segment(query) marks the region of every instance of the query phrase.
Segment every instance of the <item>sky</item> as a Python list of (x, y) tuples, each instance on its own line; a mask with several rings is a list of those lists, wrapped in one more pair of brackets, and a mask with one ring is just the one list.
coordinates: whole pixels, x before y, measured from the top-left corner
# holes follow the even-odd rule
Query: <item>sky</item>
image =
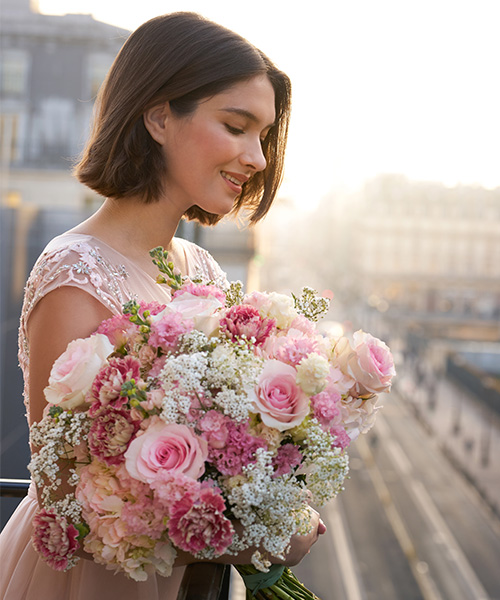
[(40, 11), (48, 14), (91, 13), (96, 19), (132, 29), (154, 16), (179, 10), (195, 11), (238, 32), (264, 51), (292, 79), (293, 91), (292, 119), (283, 192), (303, 204), (314, 206), (321, 197), (336, 189), (355, 189), (368, 179), (380, 173), (403, 173), (411, 179), (439, 181), (447, 185), (476, 184), (488, 187), (500, 186), (500, 0), (254, 0), (247, 2), (220, 0), (141, 0), (131, 3), (112, 0), (39, 0)]

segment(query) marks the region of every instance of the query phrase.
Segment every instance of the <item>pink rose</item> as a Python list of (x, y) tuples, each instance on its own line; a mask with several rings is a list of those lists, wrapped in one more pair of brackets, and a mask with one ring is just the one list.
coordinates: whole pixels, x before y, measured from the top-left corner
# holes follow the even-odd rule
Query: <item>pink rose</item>
[(152, 483), (157, 477), (158, 472), (164, 470), (172, 472), (179, 472), (195, 479), (199, 478), (204, 472), (204, 463), (207, 457), (207, 444), (205, 440), (199, 437), (187, 426), (175, 424), (166, 424), (161, 421), (156, 421), (145, 430), (143, 434), (137, 436), (130, 444), (125, 454), (125, 466), (130, 476), (146, 483)]
[(173, 299), (168, 306), (168, 310), (174, 311), (180, 313), (183, 319), (192, 319), (194, 322), (194, 327), (209, 337), (218, 329), (219, 323), (219, 317), (218, 312), (224, 306), (222, 302), (213, 295), (207, 297), (199, 296), (186, 292), (181, 295)]
[(343, 449), (347, 448), (351, 444), (351, 439), (345, 429), (342, 425), (336, 425), (329, 429), (331, 435), (335, 437), (335, 442), (334, 440), (333, 446)]
[(55, 362), (50, 373), (49, 384), (44, 391), (47, 402), (51, 404), (57, 404), (66, 409), (73, 409), (85, 403), (86, 395), (90, 390), (94, 379), (99, 371), (106, 362), (107, 357), (113, 352), (114, 348), (105, 334), (95, 334), (87, 338), (75, 340), (69, 343), (66, 350)]
[(175, 545), (184, 550), (194, 555), (207, 548), (212, 548), (217, 556), (222, 555), (232, 542), (234, 530), (230, 521), (224, 516), (225, 504), (218, 488), (202, 484), (199, 497), (195, 502), (190, 496), (186, 496), (174, 504), (170, 512), (169, 527), (169, 535)]
[(255, 307), (248, 305), (236, 305), (229, 309), (221, 320), (220, 325), (221, 331), (233, 341), (235, 341), (239, 338), (244, 336), (248, 339), (255, 338), (255, 345), (262, 345), (275, 327), (275, 320), (261, 317), (259, 311)]
[(385, 343), (367, 333), (360, 330), (353, 334), (354, 347), (351, 346), (346, 338), (341, 338), (337, 343), (334, 349), (334, 355), (339, 366), (343, 373), (353, 378), (355, 382), (350, 394), (356, 397), (368, 397), (377, 393), (389, 391), (392, 379), (395, 375), (394, 361), (391, 352)]
[(253, 394), (253, 400), (256, 410), (260, 415), (263, 422), (268, 426), (283, 431), (290, 429), (299, 425), (309, 413), (309, 399), (296, 382), (297, 373), (295, 368), (277, 360), (270, 360), (265, 363), (258, 382)]
[(132, 437), (139, 428), (139, 425), (130, 421), (129, 416), (129, 411), (113, 410), (102, 409), (93, 420), (88, 436), (88, 443), (91, 454), (109, 465), (114, 464), (118, 464), (124, 460), (124, 454), (127, 449)]
[(34, 532), (32, 538), (33, 545), (37, 551), (52, 568), (58, 571), (65, 571), (69, 566), (68, 562), (79, 547), (77, 539), (79, 535), (77, 529), (64, 518), (43, 508), (39, 510), (33, 519), (33, 524)]

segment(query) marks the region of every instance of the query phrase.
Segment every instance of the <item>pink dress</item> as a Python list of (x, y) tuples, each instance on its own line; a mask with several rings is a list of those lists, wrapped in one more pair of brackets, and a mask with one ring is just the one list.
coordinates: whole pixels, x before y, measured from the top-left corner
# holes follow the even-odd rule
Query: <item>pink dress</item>
[[(35, 491), (32, 484), (27, 496), (19, 505), (0, 535), (0, 599), (5, 600), (97, 600), (101, 598), (108, 600), (175, 600), (184, 569), (176, 568), (170, 578), (154, 577), (145, 582), (136, 582), (120, 574), (116, 574), (89, 560), (81, 559), (75, 567), (66, 572), (55, 572), (40, 558), (31, 545), (32, 519), (38, 507)], [(35, 264), (27, 283), (19, 333), (19, 358), (25, 381), (25, 404), (29, 411), (29, 356), (26, 324), (36, 303), (49, 292), (61, 286), (74, 286), (84, 290), (99, 300), (114, 314), (120, 314), (123, 303), (133, 298), (148, 301), (169, 302), (170, 296), (168, 288), (157, 284), (152, 278), (124, 256), (100, 240), (88, 235), (72, 233), (65, 233), (50, 242)], [(225, 275), (210, 254), (196, 245), (175, 237), (173, 244), (173, 252), (187, 268), (185, 275), (211, 280), (220, 285), (225, 285)]]

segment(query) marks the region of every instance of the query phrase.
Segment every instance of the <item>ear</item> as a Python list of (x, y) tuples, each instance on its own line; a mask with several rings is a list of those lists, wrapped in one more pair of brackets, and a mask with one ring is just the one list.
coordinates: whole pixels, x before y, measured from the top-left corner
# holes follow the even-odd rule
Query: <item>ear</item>
[(153, 139), (161, 145), (165, 144), (167, 124), (167, 121), (170, 116), (170, 107), (168, 101), (162, 104), (148, 109), (143, 115), (144, 124)]

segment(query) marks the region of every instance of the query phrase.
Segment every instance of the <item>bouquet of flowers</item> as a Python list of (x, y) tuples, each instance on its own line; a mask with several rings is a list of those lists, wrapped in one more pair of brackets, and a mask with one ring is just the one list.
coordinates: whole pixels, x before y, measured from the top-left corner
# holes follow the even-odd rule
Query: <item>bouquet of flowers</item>
[[(239, 567), (248, 587), (263, 597), (309, 598), (288, 569), (254, 586), (250, 576), (270, 570), (270, 557), (285, 558), (293, 534), (307, 533), (310, 521), (309, 503), (323, 505), (341, 491), (348, 468), (348, 443), (373, 426), (378, 393), (388, 391), (395, 371), (392, 356), (384, 343), (361, 331), (354, 333), (352, 344), (347, 338), (331, 339), (318, 334), (314, 322), (328, 310), (328, 301), (306, 287), (300, 297), (256, 292), (245, 295), (238, 281), (224, 291), (213, 285), (180, 279), (161, 247), (150, 253), (162, 273), (157, 281), (171, 285), (173, 300), (167, 305), (130, 301), (123, 307), (123, 314), (104, 321), (93, 336), (71, 342), (53, 366), (45, 393), (48, 404), (44, 418), (32, 427), (31, 442), (37, 449), (29, 468), (41, 494), (41, 507), (34, 519), (33, 545), (53, 569), (66, 570), (77, 562), (76, 550), (81, 546), (97, 562), (137, 580), (145, 580), (151, 574), (170, 575), (178, 548), (204, 561), (253, 547), (252, 565)], [(274, 594), (283, 583), (289, 596)], [(61, 487), (63, 473), (67, 488)]]

